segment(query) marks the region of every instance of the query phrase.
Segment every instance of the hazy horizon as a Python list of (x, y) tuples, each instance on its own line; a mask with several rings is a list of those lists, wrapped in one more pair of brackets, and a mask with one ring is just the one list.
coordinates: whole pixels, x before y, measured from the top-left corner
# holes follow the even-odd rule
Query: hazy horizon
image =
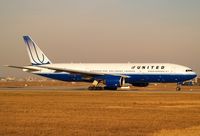
[[(200, 55), (200, 1), (198, 0), (136, 0), (56, 0), (58, 1), (48, 0), (1, 0), (0, 3), (0, 51), (0, 65), (29, 65), (30, 63), (25, 45), (22, 39), (22, 35), (30, 35), (52, 62), (80, 62), (84, 63), (93, 62), (115, 62), (128, 62), (149, 62), (174, 63), (187, 66), (192, 68), (200, 75), (199, 53)], [(11, 75), (19, 77), (28, 76), (19, 70), (1, 67), (0, 70), (0, 76), (4, 76)]]

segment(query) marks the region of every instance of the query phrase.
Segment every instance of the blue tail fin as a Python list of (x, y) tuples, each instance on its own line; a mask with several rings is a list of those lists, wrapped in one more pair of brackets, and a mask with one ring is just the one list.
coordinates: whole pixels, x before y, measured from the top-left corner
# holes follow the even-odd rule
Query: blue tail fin
[(23, 36), (24, 41), (27, 45), (27, 49), (31, 63), (33, 64), (31, 65), (37, 65), (50, 64), (51, 62), (41, 50), (31, 38), (30, 36)]

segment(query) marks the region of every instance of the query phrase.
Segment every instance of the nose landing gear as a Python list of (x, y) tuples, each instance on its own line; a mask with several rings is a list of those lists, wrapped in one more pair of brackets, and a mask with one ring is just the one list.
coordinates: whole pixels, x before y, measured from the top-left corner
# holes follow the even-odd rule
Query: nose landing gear
[(177, 83), (176, 91), (181, 91), (181, 83)]

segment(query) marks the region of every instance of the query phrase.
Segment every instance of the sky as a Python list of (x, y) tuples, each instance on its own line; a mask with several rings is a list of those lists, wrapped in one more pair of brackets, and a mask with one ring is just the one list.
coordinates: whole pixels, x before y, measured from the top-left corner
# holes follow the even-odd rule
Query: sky
[(2, 67), (4, 65), (29, 65), (30, 63), (24, 42), (23, 43), (22, 35), (30, 35), (52, 62), (65, 63), (89, 63), (113, 62), (116, 63), (126, 62), (157, 63), (174, 63), (184, 65), (193, 68), (199, 75), (200, 73), (200, 11), (200, 0), (0, 0), (0, 76), (12, 76), (21, 77), (30, 75), (18, 70)]

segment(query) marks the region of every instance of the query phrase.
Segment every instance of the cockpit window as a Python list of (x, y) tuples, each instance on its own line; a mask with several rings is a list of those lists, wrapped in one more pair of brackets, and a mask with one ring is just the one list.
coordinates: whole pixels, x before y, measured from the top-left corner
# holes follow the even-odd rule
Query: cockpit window
[(187, 69), (186, 72), (192, 72), (192, 70), (191, 69)]

